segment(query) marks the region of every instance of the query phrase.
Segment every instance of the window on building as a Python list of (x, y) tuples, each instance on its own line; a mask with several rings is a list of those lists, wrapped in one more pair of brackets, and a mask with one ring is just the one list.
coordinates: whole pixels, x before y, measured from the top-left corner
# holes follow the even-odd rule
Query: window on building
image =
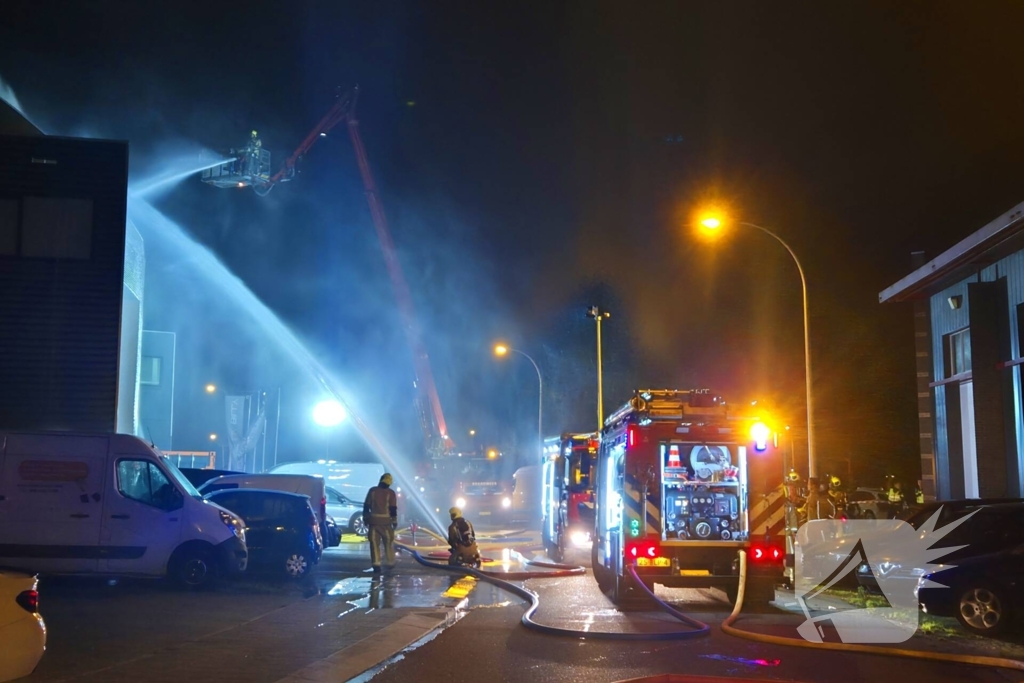
[(93, 220), (93, 203), (91, 199), (60, 197), (24, 197), (22, 201), (21, 254), (26, 257), (80, 259), (89, 259), (91, 255)]
[(159, 385), (161, 378), (162, 359), (159, 357), (151, 357), (143, 356), (140, 368), (140, 384), (145, 385)]
[(969, 328), (948, 335), (950, 366), (950, 376), (953, 376), (968, 372), (972, 369)]

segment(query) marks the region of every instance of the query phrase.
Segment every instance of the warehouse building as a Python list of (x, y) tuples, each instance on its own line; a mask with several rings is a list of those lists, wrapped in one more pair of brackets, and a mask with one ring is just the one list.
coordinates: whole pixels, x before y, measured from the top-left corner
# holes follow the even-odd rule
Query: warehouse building
[(1021, 367), (1024, 362), (1024, 203), (1019, 204), (927, 263), (920, 256), (917, 269), (878, 295), (881, 303), (912, 302), (914, 307), (922, 475), (925, 494), (928, 498), (1019, 497), (1024, 491), (1024, 430)]
[(141, 235), (126, 220), (128, 146), (126, 142), (46, 136), (16, 110), (0, 100), (0, 410), (0, 429), (20, 430), (47, 429), (137, 433), (144, 259)]

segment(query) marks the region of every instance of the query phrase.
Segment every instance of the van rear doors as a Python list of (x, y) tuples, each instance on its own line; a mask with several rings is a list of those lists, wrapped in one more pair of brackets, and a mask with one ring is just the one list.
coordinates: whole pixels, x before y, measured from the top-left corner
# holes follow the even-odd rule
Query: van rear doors
[(0, 564), (34, 571), (79, 573), (96, 571), (101, 552), (100, 531), (104, 506), (104, 476), (107, 466), (108, 438), (91, 436), (24, 434), (8, 434), (0, 457)]

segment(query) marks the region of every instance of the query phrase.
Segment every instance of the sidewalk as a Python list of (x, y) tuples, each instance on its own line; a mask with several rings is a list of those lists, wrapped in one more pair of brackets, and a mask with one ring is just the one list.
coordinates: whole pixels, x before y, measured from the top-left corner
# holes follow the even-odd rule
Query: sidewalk
[(239, 682), (253, 683), (346, 681), (394, 655), (439, 627), (454, 623), (457, 617), (453, 606), (376, 609), (337, 601), (326, 595), (319, 595), (284, 606), (245, 623), (196, 639), (167, 644), (165, 648), (138, 656), (108, 668), (79, 674), (60, 680), (87, 683), (170, 683)]

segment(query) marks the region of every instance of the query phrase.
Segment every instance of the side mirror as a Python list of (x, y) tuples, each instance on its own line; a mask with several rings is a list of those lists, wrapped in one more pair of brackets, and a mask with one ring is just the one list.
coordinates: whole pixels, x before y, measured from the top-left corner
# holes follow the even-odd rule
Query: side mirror
[(156, 501), (157, 507), (168, 512), (174, 511), (182, 508), (184, 503), (184, 498), (180, 491), (170, 485), (166, 485), (157, 492)]

